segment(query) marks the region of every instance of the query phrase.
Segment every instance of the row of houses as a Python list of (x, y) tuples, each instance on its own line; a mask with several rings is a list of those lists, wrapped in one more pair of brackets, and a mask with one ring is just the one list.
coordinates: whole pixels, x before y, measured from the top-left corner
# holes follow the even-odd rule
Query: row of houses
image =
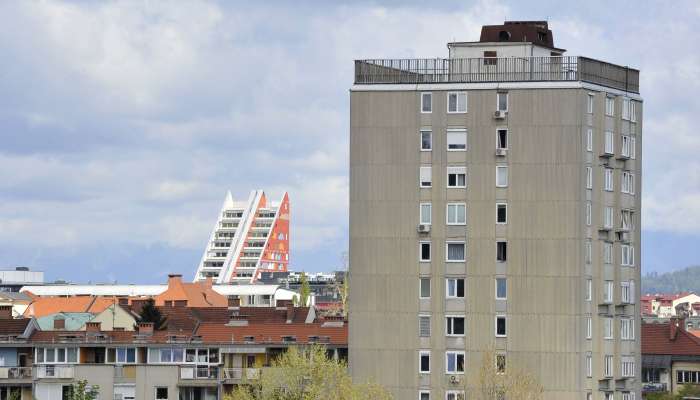
[[(292, 346), (319, 344), (326, 348), (329, 357), (346, 361), (348, 353), (348, 323), (342, 316), (321, 315), (314, 306), (295, 307), (287, 290), (271, 285), (232, 285), (228, 288), (212, 286), (210, 281), (184, 283), (179, 275), (171, 275), (166, 288), (155, 294), (142, 287), (132, 288), (130, 292), (118, 287), (92, 287), (89, 294), (79, 287), (61, 288), (63, 295), (55, 295), (56, 287), (44, 289), (28, 288), (23, 292), (31, 299), (18, 319), (12, 305), (0, 305), (0, 400), (6, 400), (19, 393), (21, 400), (66, 400), (74, 382), (83, 380), (99, 388), (99, 400), (131, 400), (135, 399), (164, 400), (215, 400), (235, 386), (258, 378), (270, 367), (272, 360)], [(151, 298), (162, 317), (161, 326), (139, 321), (139, 314)]]

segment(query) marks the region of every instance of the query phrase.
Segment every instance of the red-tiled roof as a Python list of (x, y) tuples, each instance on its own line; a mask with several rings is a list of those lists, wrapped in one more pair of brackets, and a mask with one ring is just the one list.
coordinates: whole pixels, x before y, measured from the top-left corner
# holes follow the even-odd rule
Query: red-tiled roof
[(670, 323), (642, 323), (641, 342), (642, 354), (673, 355), (700, 355), (700, 339), (687, 332), (682, 327), (684, 323), (681, 321), (675, 340), (671, 340), (671, 330)]
[(24, 333), (28, 325), (31, 320), (30, 318), (24, 318), (22, 319), (6, 319), (0, 320), (0, 335), (7, 335), (9, 336), (20, 335)]
[(100, 313), (113, 304), (117, 303), (117, 299), (113, 297), (83, 296), (73, 296), (69, 297), (35, 297), (25, 311), (24, 316), (30, 317), (32, 316), (37, 318), (61, 312), (86, 312), (96, 314)]
[(263, 343), (278, 344), (285, 343), (282, 337), (291, 336), (296, 338), (296, 343), (306, 344), (311, 342), (310, 337), (321, 338), (316, 340), (324, 344), (347, 345), (348, 341), (348, 328), (346, 323), (341, 326), (324, 327), (322, 323), (303, 324), (295, 323), (291, 324), (279, 323), (250, 323), (246, 326), (232, 326), (210, 323), (202, 323), (195, 333), (202, 338), (204, 343), (241, 343), (245, 341), (246, 336), (252, 336), (255, 343)]

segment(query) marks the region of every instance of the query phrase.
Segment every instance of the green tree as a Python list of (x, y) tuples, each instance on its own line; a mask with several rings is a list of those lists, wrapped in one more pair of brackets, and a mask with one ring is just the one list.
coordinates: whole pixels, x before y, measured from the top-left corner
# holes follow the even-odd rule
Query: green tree
[(154, 329), (159, 330), (163, 328), (165, 323), (165, 319), (162, 315), (160, 311), (155, 305), (155, 301), (152, 299), (148, 299), (142, 308), (139, 314), (139, 322), (150, 322), (154, 324)]
[(380, 386), (372, 383), (354, 383), (348, 375), (346, 363), (328, 358), (324, 347), (316, 345), (304, 348), (290, 347), (288, 351), (272, 362), (272, 366), (263, 370), (258, 380), (252, 381), (244, 385), (238, 385), (232, 392), (225, 395), (223, 400), (325, 400), (329, 399), (340, 400), (391, 400), (390, 394)]
[(87, 380), (80, 380), (71, 386), (70, 395), (69, 400), (94, 400), (98, 398), (99, 392), (99, 386), (95, 385), (88, 387), (88, 383)]
[(21, 389), (17, 388), (11, 388), (8, 395), (7, 400), (21, 400)]
[(481, 390), (481, 397), (477, 397), (478, 399), (489, 400), (497, 399), (520, 400), (541, 400), (544, 389), (540, 382), (533, 376), (511, 365), (508, 365), (505, 356), (500, 355), (493, 350), (489, 350), (484, 352), (481, 365), (479, 382)]
[(299, 296), (294, 295), (293, 300), (295, 305), (301, 307), (305, 307), (309, 306), (309, 299), (311, 294), (311, 290), (305, 272), (302, 272), (300, 278), (301, 283)]

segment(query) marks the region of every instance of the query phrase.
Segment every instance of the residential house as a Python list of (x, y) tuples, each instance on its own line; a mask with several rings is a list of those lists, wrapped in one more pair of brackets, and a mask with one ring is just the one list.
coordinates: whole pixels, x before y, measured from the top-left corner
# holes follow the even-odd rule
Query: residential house
[(27, 340), (38, 328), (36, 320), (28, 318), (16, 319), (12, 318), (12, 310), (10, 306), (0, 306), (0, 400), (7, 400), (13, 391), (20, 391), (20, 400), (32, 400), (32, 392), (33, 372), (32, 368), (33, 360), (32, 344)]

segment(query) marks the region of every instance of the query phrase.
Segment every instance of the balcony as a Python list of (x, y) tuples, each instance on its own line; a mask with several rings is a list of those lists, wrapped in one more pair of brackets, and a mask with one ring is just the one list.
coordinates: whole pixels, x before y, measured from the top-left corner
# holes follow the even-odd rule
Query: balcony
[(71, 365), (40, 365), (36, 367), (36, 378), (41, 379), (72, 379), (74, 376), (74, 367)]
[(355, 84), (410, 84), (455, 83), (514, 82), (533, 81), (537, 82), (552, 81), (582, 81), (639, 94), (639, 70), (616, 65), (584, 57), (570, 56), (562, 57), (526, 57), (443, 59), (439, 58), (429, 59), (372, 59), (355, 61)]
[(179, 375), (181, 380), (214, 380), (218, 381), (219, 377), (219, 367), (215, 366), (180, 366), (180, 371)]
[(242, 382), (255, 380), (259, 379), (260, 375), (261, 369), (257, 368), (224, 368), (223, 371), (223, 379), (230, 382), (234, 383), (238, 383)]
[(33, 377), (33, 367), (0, 367), (0, 383), (7, 383), (7, 381), (21, 381), (25, 380), (30, 381)]
[(656, 383), (644, 382), (642, 384), (642, 392), (645, 393), (651, 393), (666, 392), (668, 391), (666, 383), (654, 382)]

